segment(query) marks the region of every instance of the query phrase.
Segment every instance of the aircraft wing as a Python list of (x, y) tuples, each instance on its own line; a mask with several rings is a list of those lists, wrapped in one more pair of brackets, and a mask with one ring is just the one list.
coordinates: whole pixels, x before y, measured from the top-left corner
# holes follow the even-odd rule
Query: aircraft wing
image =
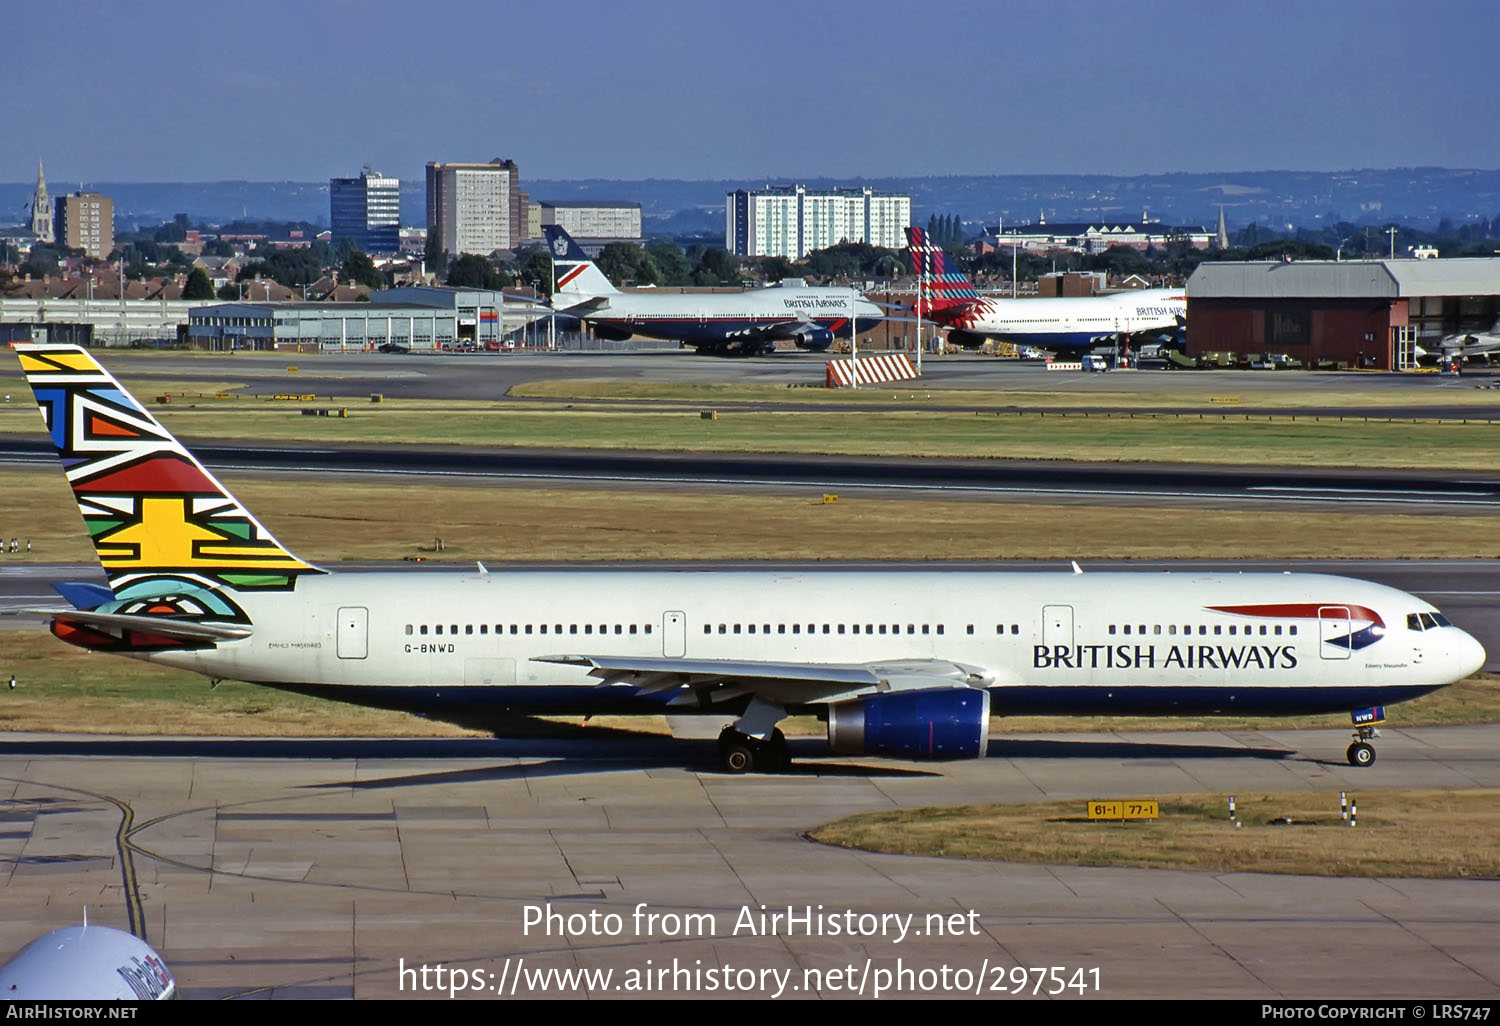
[(1486, 332), (1447, 336), (1439, 343), (1445, 356), (1466, 356), (1488, 354), (1500, 349), (1500, 335)]
[(157, 616), (93, 612), (59, 608), (35, 608), (22, 611), (77, 625), (128, 630), (173, 639), (194, 642), (216, 642), (238, 640), (249, 637), (253, 632), (248, 626), (208, 623), (191, 620), (180, 620)]
[(641, 694), (676, 693), (667, 704), (707, 706), (749, 694), (778, 705), (837, 703), (871, 693), (949, 687), (984, 687), (994, 682), (993, 675), (979, 668), (933, 659), (894, 660), (868, 663), (803, 663), (629, 656), (552, 655), (536, 657), (534, 661), (590, 667), (590, 675), (600, 679), (602, 686), (629, 687)]
[(800, 328), (804, 328), (815, 323), (811, 319), (804, 316), (796, 319), (791, 319), (764, 325), (757, 325), (750, 333), (771, 337), (779, 337), (783, 334), (788, 334)]

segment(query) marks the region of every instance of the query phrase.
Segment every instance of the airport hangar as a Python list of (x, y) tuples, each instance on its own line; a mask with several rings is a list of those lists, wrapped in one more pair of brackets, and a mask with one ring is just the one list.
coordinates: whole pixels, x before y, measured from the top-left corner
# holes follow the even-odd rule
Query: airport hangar
[(1435, 352), (1442, 337), (1460, 332), (1488, 331), (1500, 315), (1500, 257), (1363, 261), (1207, 262), (1199, 264), (1187, 281), (1187, 354), (1217, 352), (1285, 354), (1299, 358), (1304, 366), (1404, 370), (1416, 367), (1417, 347)]
[(389, 344), (418, 351), (471, 344), (479, 348), (512, 343), (514, 334), (546, 316), (545, 308), (492, 290), (424, 286), (411, 286), (375, 291), (369, 302), (243, 303), (204, 304), (189, 311), (187, 329), (189, 345), (210, 350), (251, 349), (366, 350)]

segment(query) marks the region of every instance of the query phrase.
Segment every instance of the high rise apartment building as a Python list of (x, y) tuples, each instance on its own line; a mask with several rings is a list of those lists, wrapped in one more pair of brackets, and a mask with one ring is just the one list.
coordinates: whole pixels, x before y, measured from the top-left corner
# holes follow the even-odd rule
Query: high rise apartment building
[(559, 225), (575, 239), (607, 239), (613, 241), (631, 240), (638, 241), (642, 238), (642, 210), (640, 202), (584, 201), (544, 201), (540, 204), (541, 212), (540, 225)]
[(511, 250), (531, 237), (530, 197), (520, 189), (518, 168), (514, 161), (497, 159), (485, 164), (431, 162), (426, 166), (426, 204), (428, 229), (436, 233), (439, 245), (446, 253), (488, 255), (496, 250)]
[(107, 258), (113, 248), (113, 204), (110, 198), (97, 193), (79, 192), (57, 198), (54, 225), (57, 243), (69, 248), (82, 249), (87, 256), (97, 259)]
[(911, 197), (874, 191), (868, 188), (835, 189), (819, 193), (799, 185), (768, 187), (761, 191), (740, 190), (726, 195), (726, 248), (738, 256), (780, 256), (799, 260), (810, 252), (844, 243), (864, 243), (885, 248), (902, 249), (906, 244), (904, 229), (911, 224)]
[(389, 254), (398, 252), (400, 223), (399, 178), (382, 175), (366, 166), (359, 178), (330, 179), (330, 220), (333, 244), (337, 246), (342, 238), (350, 238), (365, 253)]

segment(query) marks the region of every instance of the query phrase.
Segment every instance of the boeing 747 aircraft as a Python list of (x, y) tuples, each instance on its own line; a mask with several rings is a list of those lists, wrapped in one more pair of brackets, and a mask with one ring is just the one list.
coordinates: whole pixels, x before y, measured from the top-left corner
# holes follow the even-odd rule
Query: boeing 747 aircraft
[(1181, 289), (1144, 289), (1091, 297), (1007, 299), (981, 296), (964, 273), (950, 266), (946, 252), (927, 240), (925, 230), (907, 227), (911, 264), (921, 283), (923, 316), (949, 329), (949, 342), (973, 349), (991, 338), (1054, 351), (1088, 352), (1093, 346), (1119, 338), (1132, 339), (1155, 338), (1174, 333), (1186, 320), (1186, 299)]
[(790, 281), (773, 286), (736, 293), (619, 292), (561, 226), (543, 226), (554, 261), (556, 289), (552, 298), (554, 310), (585, 320), (602, 339), (626, 339), (636, 335), (682, 342), (702, 352), (723, 355), (765, 355), (774, 352), (777, 340), (792, 341), (798, 348), (815, 352), (825, 352), (837, 337), (849, 338), (855, 328), (870, 329), (885, 317), (883, 311), (850, 287), (812, 287)]
[(1273, 714), (1350, 712), (1358, 731), (1347, 757), (1356, 766), (1374, 761), (1370, 739), (1382, 705), (1423, 695), (1476, 672), (1485, 659), (1481, 645), (1423, 600), (1389, 587), (1337, 576), (1300, 574), (1122, 573), (886, 570), (750, 571), (596, 569), (486, 572), (328, 572), (293, 555), (85, 350), (69, 345), (17, 345), (18, 354), (109, 582), (58, 585), (66, 604), (43, 609), (57, 638), (88, 649), (350, 703), (463, 719), (506, 714), (697, 713), (723, 721), (719, 747), (722, 769), (778, 771), (789, 763), (777, 722), (793, 712), (823, 716), (833, 750), (917, 760), (984, 757), (991, 714)]

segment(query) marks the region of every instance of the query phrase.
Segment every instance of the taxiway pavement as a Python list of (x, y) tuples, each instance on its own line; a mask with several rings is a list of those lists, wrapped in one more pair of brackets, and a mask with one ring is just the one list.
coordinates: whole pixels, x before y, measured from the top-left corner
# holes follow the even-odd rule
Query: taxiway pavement
[[(1500, 726), (1386, 730), (1377, 765), (1360, 771), (1343, 764), (1343, 731), (995, 737), (986, 760), (926, 766), (829, 755), (821, 741), (793, 741), (798, 763), (787, 776), (716, 774), (711, 743), (603, 736), (597, 741), (283, 741), (5, 736), (0, 749), (0, 954), (9, 954), (41, 932), (81, 920), (140, 929), (171, 965), (184, 997), (441, 997), (462, 968), (465, 998), (618, 996), (735, 997), (728, 980), (757, 996), (843, 997), (884, 984), (884, 997), (1013, 996), (1015, 968), (1062, 968), (1087, 998), (1484, 998), (1500, 997), (1500, 881), (1336, 878), (1056, 867), (878, 855), (818, 845), (803, 838), (808, 829), (851, 812), (965, 802), (1152, 795), (1303, 789), (1326, 795), (1333, 808), (1345, 789), (1370, 813), (1387, 789), (1500, 787)], [(760, 914), (793, 915), (768, 935)], [(829, 936), (833, 919), (861, 931)], [(551, 972), (595, 972), (588, 983)], [(649, 929), (635, 911), (662, 916)]]

